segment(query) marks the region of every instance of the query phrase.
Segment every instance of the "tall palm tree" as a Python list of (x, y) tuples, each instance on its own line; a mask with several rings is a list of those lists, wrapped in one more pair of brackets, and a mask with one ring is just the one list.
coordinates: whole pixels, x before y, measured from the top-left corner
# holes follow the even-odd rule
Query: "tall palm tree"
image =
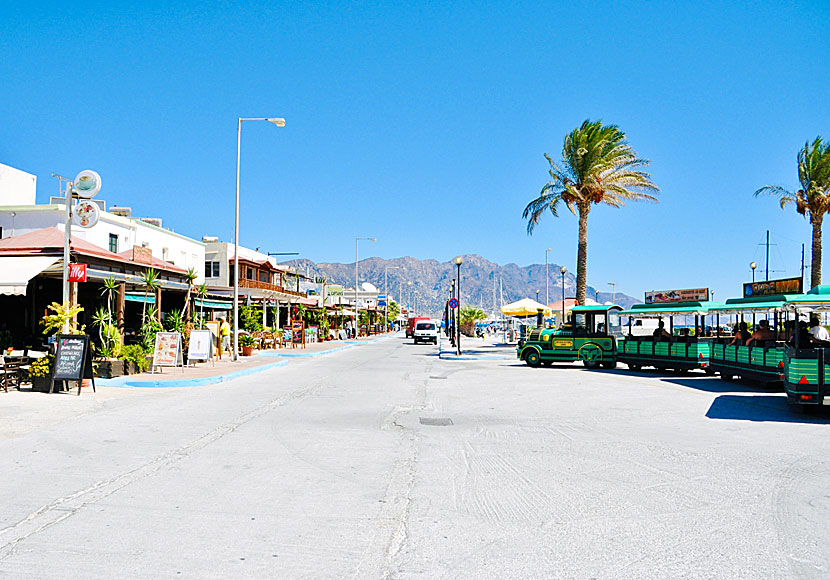
[(204, 329), (204, 322), (203, 311), (204, 301), (208, 293), (208, 289), (206, 283), (202, 283), (197, 289), (196, 292), (200, 299), (200, 310), (199, 317), (200, 329)]
[(812, 143), (807, 142), (797, 155), (798, 175), (801, 189), (795, 192), (791, 192), (780, 186), (767, 185), (757, 190), (754, 195), (768, 194), (778, 196), (782, 210), (790, 203), (795, 203), (797, 212), (808, 219), (812, 227), (811, 272), (811, 288), (821, 284), (822, 253), (822, 226), (824, 215), (830, 211), (830, 143), (824, 143), (819, 135)]
[(106, 297), (107, 305), (107, 312), (111, 320), (112, 318), (112, 311), (111, 304), (113, 299), (118, 293), (119, 287), (119, 283), (115, 280), (113, 276), (110, 276), (105, 279), (101, 291), (101, 295)]
[(656, 197), (646, 192), (658, 192), (659, 188), (652, 182), (650, 175), (640, 168), (649, 165), (649, 160), (639, 158), (627, 141), (623, 132), (615, 125), (602, 125), (601, 121), (585, 120), (581, 126), (565, 136), (561, 162), (557, 163), (547, 154), (544, 154), (550, 165), (549, 172), (551, 179), (542, 189), (538, 197), (530, 202), (523, 211), (523, 218), (528, 220), (527, 231), (530, 236), (546, 210), (558, 217), (557, 206), (562, 203), (579, 218), (576, 299), (581, 304), (585, 304), (587, 280), (587, 221), (592, 205), (601, 203), (620, 208), (627, 201), (657, 201)]
[(144, 296), (144, 300), (142, 308), (142, 324), (146, 323), (146, 311), (147, 295), (151, 289), (154, 293), (161, 285), (161, 281), (159, 277), (159, 272), (154, 269), (155, 268), (149, 267), (142, 275), (142, 283), (145, 289)]
[(198, 276), (198, 275), (194, 268), (189, 268), (187, 272), (183, 277), (188, 286), (185, 299), (184, 313), (185, 319), (189, 321), (191, 316), (191, 310), (190, 299), (194, 281)]

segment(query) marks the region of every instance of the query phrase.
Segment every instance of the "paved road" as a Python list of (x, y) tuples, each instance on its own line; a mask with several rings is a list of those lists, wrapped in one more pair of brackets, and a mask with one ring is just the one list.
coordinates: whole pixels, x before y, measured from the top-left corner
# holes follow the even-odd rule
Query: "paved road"
[(758, 391), (704, 377), (584, 371), (579, 366), (533, 369), (511, 361), (439, 361), (436, 348), (394, 338), (316, 359), (292, 360), (288, 366), (229, 383), (200, 388), (151, 390), (110, 389), (81, 397), (16, 393), (0, 398), (0, 459), (3, 489), (0, 499), (0, 578), (302, 578), (413, 579), (830, 578), (830, 422), (788, 413), (781, 394)]

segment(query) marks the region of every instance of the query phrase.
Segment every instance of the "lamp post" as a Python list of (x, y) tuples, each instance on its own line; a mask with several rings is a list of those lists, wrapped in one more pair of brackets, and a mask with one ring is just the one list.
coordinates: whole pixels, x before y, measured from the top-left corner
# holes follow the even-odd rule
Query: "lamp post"
[(562, 320), (560, 326), (565, 323), (565, 275), (567, 271), (566, 267), (562, 266), (560, 269), (562, 280)]
[(545, 253), (546, 279), (546, 307), (550, 303), (549, 290), (549, 263), (548, 256), (552, 249), (548, 248)]
[(233, 345), (233, 355), (232, 360), (238, 361), (238, 354), (239, 290), (239, 195), (240, 173), (241, 147), (241, 130), (243, 121), (264, 121), (272, 123), (278, 127), (285, 127), (285, 118), (271, 118), (238, 118), (237, 151), (236, 184), (235, 210), (234, 275), (233, 310), (234, 322)]
[(461, 335), (460, 331), (461, 315), (461, 301), (460, 280), (461, 282), (460, 273), (460, 268), (463, 261), (462, 256), (457, 256), (454, 261), (457, 267), (457, 281), (456, 285), (457, 293), (457, 299), (459, 303), (458, 308), (458, 314), (456, 324), (457, 337), (456, 344), (457, 355), (461, 355), (462, 352), (461, 347)]
[(757, 265), (755, 261), (751, 262), (750, 267), (752, 271), (752, 281), (754, 284), (755, 280), (755, 270), (757, 267)]
[[(450, 339), (451, 346), (455, 347), (455, 329), (456, 309), (449, 308), (449, 314), (447, 322), (447, 334)], [(450, 301), (455, 297), (455, 289), (456, 281), (454, 278), (451, 282), (450, 295)]]
[(384, 316), (385, 324), (384, 331), (386, 332), (388, 329), (388, 308), (389, 300), (388, 277), (388, 269), (400, 269), (400, 266), (384, 266), (384, 281), (386, 296), (386, 303)]
[(612, 301), (611, 299), (612, 304), (615, 303), (615, 288), (616, 284), (614, 283), (608, 283), (608, 285), (612, 287)]
[(355, 298), (354, 310), (355, 334), (355, 338), (359, 338), (358, 293), (358, 244), (360, 240), (364, 240), (376, 242), (376, 238), (362, 237), (356, 237), (355, 272), (355, 290), (354, 294)]

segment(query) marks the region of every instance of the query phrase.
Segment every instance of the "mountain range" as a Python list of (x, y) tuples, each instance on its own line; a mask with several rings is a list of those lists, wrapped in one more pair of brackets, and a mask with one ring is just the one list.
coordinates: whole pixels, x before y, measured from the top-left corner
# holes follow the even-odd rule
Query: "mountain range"
[[(461, 306), (478, 306), (488, 314), (498, 312), (498, 306), (524, 298), (533, 298), (544, 304), (548, 293), (549, 304), (562, 299), (564, 278), (564, 296), (571, 299), (575, 294), (575, 275), (569, 271), (562, 276), (559, 265), (551, 263), (548, 268), (549, 278), (546, 290), (545, 264), (533, 264), (521, 267), (514, 263), (502, 265), (491, 262), (479, 255), (462, 255), (461, 276)], [(440, 262), (434, 259), (421, 260), (409, 256), (387, 260), (376, 257), (360, 260), (358, 266), (359, 283), (369, 282), (378, 288), (381, 294), (387, 293), (385, 273), (388, 279), (388, 292), (394, 301), (411, 305), (419, 315), (440, 316), (450, 292), (451, 280), (457, 277), (457, 268), (453, 262)], [(323, 277), (330, 283), (353, 289), (355, 278), (355, 263), (315, 263), (306, 259), (285, 262), (308, 276)], [(620, 293), (598, 292), (589, 285), (587, 296), (602, 303), (612, 301), (626, 308), (641, 301)]]

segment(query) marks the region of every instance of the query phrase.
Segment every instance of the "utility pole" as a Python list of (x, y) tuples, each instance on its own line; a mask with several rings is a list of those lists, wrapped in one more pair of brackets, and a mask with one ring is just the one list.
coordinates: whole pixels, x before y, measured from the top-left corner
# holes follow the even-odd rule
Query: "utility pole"
[(770, 280), (769, 279), (769, 243), (770, 231), (766, 229), (766, 259), (765, 263), (766, 271), (766, 281)]

